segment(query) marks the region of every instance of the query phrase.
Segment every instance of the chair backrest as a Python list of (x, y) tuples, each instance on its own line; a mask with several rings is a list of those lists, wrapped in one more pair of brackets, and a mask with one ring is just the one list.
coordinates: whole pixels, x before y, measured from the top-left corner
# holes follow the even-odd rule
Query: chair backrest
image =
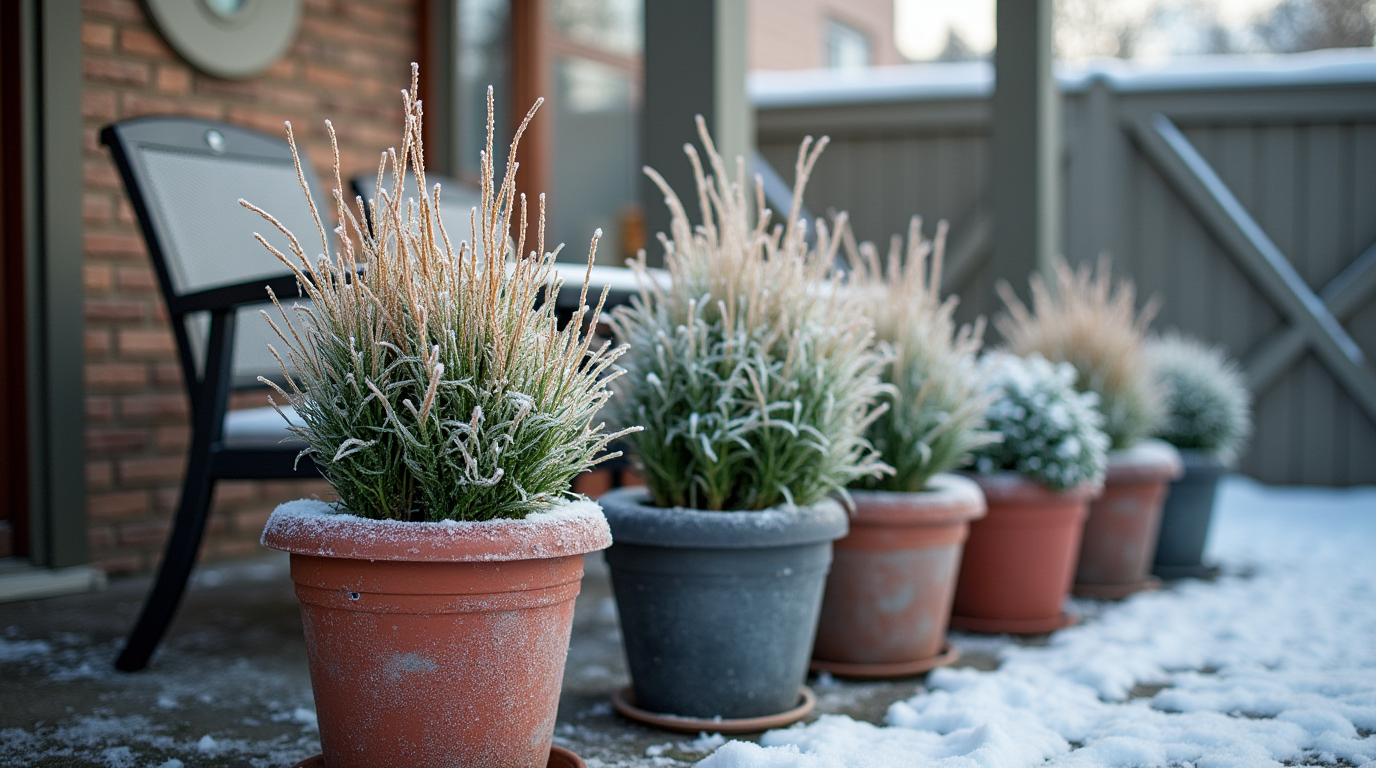
[[(308, 254), (318, 255), (322, 248), (314, 219), (302, 193), (287, 142), (233, 125), (180, 117), (152, 117), (121, 122), (107, 127), (101, 137), (113, 150), (140, 222), (164, 292), (171, 298), (288, 273), (285, 267), (253, 238), (255, 231), (288, 256), (287, 238), (256, 214), (240, 206), (240, 197), (268, 211), (296, 235)], [(239, 308), (234, 351), (233, 382), (237, 385), (251, 384), (259, 374), (280, 379), (280, 370), (265, 345), (277, 339), (260, 315), (261, 305)], [(186, 326), (187, 353), (200, 365), (203, 360), (207, 323), (205, 312), (172, 319)], [(333, 203), (323, 195), (306, 156), (301, 156), (302, 169), (328, 229), (333, 229)]]
[[(430, 173), (426, 173), (429, 194), (436, 183), (441, 186), (439, 213), (448, 234), (456, 247), (459, 241), (471, 241), (470, 210), (481, 207), (481, 190), (477, 187), (446, 176)], [(371, 207), (376, 191), (377, 175), (358, 175), (350, 181), (354, 196), (362, 197), (366, 205)], [(407, 175), (403, 198), (415, 198), (418, 193), (414, 177)], [(384, 189), (392, 189), (393, 185), (390, 172), (383, 179)]]

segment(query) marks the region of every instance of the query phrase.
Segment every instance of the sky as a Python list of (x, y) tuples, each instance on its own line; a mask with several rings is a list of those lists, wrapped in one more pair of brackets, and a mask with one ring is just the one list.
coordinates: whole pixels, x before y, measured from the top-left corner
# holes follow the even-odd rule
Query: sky
[[(949, 29), (954, 29), (976, 52), (986, 52), (994, 46), (994, 0), (895, 0), (896, 43), (901, 53), (912, 59), (925, 60), (936, 58), (946, 44)], [(1162, 5), (1190, 5), (1207, 7), (1225, 27), (1234, 28), (1243, 26), (1275, 6), (1279, 0), (1166, 0)], [(1152, 4), (1153, 0), (1112, 0), (1113, 4), (1121, 6), (1127, 13)]]

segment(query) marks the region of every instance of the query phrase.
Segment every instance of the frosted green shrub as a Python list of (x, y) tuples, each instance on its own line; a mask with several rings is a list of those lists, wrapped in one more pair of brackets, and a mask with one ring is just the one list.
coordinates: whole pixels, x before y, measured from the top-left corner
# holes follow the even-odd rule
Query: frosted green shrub
[(793, 208), (785, 226), (773, 226), (757, 180), (754, 225), (741, 161), (732, 179), (699, 118), (699, 130), (713, 175), (706, 174), (694, 147), (685, 147), (695, 172), (702, 224), (693, 227), (680, 200), (655, 171), (645, 170), (662, 191), (672, 215), (671, 236), (661, 235), (668, 281), (662, 284), (646, 271), (644, 252), (633, 266), (642, 281), (639, 296), (614, 312), (611, 324), (618, 339), (631, 347), (620, 363), (626, 370), (611, 404), (622, 423), (645, 425), (630, 441), (655, 504), (711, 510), (758, 510), (781, 504), (811, 505), (861, 477), (886, 469), (864, 436), (883, 388), (878, 375), (884, 360), (874, 350), (872, 330), (850, 294), (841, 290), (833, 268), (838, 242), (821, 226), (814, 248), (807, 245), (799, 212), (805, 180), (825, 140), (809, 154), (810, 139), (800, 148)]
[(861, 478), (855, 487), (907, 492), (923, 490), (932, 476), (964, 464), (972, 451), (998, 439), (995, 434), (983, 429), (983, 414), (993, 398), (992, 393), (982, 391), (974, 372), (975, 358), (981, 343), (983, 322), (957, 329), (952, 316), (958, 299), (953, 296), (943, 301), (939, 296), (947, 228), (945, 222), (939, 223), (934, 241), (923, 237), (919, 217), (910, 221), (906, 252), (901, 237), (892, 238), (887, 259), (882, 262), (874, 245), (867, 242), (852, 250), (849, 289), (857, 292), (880, 340), (890, 346), (894, 357), (884, 369), (883, 378), (892, 387), (881, 400), (890, 407), (873, 422), (867, 434), (884, 461), (896, 470), (890, 476)]
[(1103, 417), (1097, 409), (1098, 396), (1091, 392), (1077, 392), (1074, 385), (1078, 373), (1067, 363), (1053, 364), (1038, 355), (1022, 358), (1006, 353), (986, 354), (980, 364), (986, 385), (997, 397), (984, 415), (988, 426), (1002, 435), (1002, 442), (985, 446), (975, 453), (975, 469), (984, 474), (1008, 469), (1059, 490), (1101, 481), (1104, 476), (1109, 439), (1102, 429)]
[[(609, 456), (597, 457), (611, 438), (594, 419), (607, 397), (612, 365), (623, 349), (590, 348), (590, 336), (581, 335), (582, 313), (561, 330), (554, 309), (559, 283), (553, 272), (554, 253), (544, 251), (544, 203), (541, 197), (535, 250), (525, 253), (527, 211), (524, 196), (517, 200), (514, 183), (516, 147), (525, 125), (515, 134), (501, 187), (494, 183), (492, 101), (490, 89), (487, 148), (482, 157), (482, 207), (471, 214), (472, 242), (453, 242), (438, 214), (439, 187), (427, 190), (423, 161), (421, 111), (414, 75), (411, 91), (403, 93), (406, 121), (402, 150), (385, 153), (368, 229), (361, 197), (354, 212), (344, 201), (336, 146), (334, 199), (341, 222), (336, 258), (311, 258), (289, 232), (291, 256), (273, 251), (295, 274), (314, 307), (283, 311), (278, 331), (292, 365), (287, 390), (277, 389), (306, 424), (294, 428), (349, 513), (368, 518), (418, 521), (523, 518), (568, 498), (571, 478)], [(385, 168), (392, 178), (410, 181), (415, 198), (381, 186)], [(517, 241), (507, 238), (518, 215)], [(506, 252), (505, 259), (486, 259), (481, 255)], [(322, 248), (329, 238), (323, 225), (319, 233)], [(594, 326), (602, 304), (590, 315)]]
[(1163, 388), (1165, 396), (1166, 415), (1156, 435), (1180, 448), (1211, 452), (1227, 463), (1235, 459), (1251, 432), (1250, 404), (1251, 396), (1238, 365), (1227, 358), (1222, 350), (1174, 333), (1149, 340), (1145, 350), (1150, 369)]

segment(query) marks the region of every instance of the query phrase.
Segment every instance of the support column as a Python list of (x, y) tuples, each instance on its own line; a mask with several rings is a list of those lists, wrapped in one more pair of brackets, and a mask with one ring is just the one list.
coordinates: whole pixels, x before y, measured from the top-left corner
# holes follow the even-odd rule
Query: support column
[[(746, 94), (747, 49), (747, 4), (738, 0), (645, 0), (643, 163), (658, 170), (685, 202), (696, 222), (696, 206), (692, 170), (683, 152), (683, 144), (697, 142), (695, 114), (704, 116), (717, 146), (733, 169), (736, 156), (749, 158), (754, 148), (754, 112)], [(646, 213), (647, 252), (653, 264), (663, 256), (654, 236), (669, 229), (669, 216), (660, 193), (648, 179), (641, 178), (641, 197)]]
[(1060, 94), (1052, 72), (1052, 22), (1053, 0), (999, 0), (997, 4), (997, 35), (992, 130), (993, 272), (996, 277), (1008, 280), (1021, 296), (1027, 293), (1026, 277), (1034, 270), (1046, 270), (1060, 253), (1061, 179)]

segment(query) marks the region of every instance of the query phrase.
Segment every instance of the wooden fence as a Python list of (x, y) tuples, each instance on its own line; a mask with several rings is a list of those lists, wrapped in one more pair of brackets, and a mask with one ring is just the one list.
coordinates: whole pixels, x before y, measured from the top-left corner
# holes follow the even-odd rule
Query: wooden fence
[[(1116, 273), (1131, 275), (1143, 297), (1157, 293), (1165, 300), (1156, 328), (1174, 327), (1222, 346), (1242, 361), (1255, 395), (1256, 432), (1240, 469), (1266, 482), (1339, 485), (1376, 483), (1376, 187), (1376, 54), (1327, 52), (1261, 60), (1222, 57), (1185, 62), (1152, 71), (1112, 65), (1060, 77), (1064, 100), (1064, 214), (1060, 242), (1072, 264), (1111, 253)], [(952, 222), (945, 288), (961, 295), (963, 319), (1000, 310), (991, 286), (1001, 277), (1024, 287), (1027, 275), (994, 275), (987, 265), (991, 235), (988, 127), (993, 74), (985, 63), (908, 67), (860, 74), (758, 74), (752, 82), (760, 154), (791, 184), (794, 156), (802, 136), (828, 134), (832, 142), (815, 171), (806, 201), (811, 211), (847, 210), (859, 237), (884, 242), (915, 213)]]

